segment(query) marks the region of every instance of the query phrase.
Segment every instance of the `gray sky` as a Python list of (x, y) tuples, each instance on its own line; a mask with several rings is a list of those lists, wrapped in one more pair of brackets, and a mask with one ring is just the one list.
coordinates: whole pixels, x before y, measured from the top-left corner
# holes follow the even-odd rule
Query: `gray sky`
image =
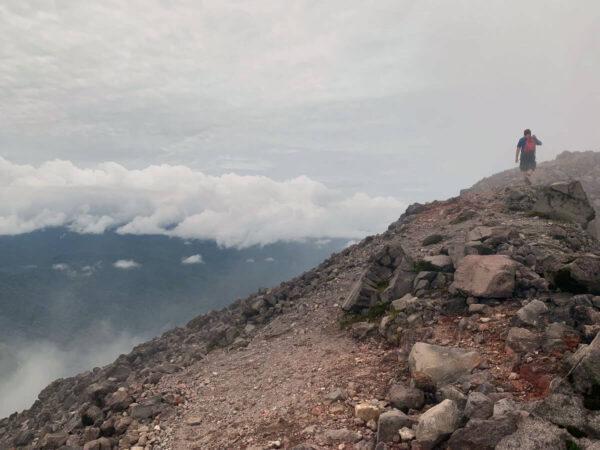
[[(257, 1), (106, 1), (97, 2), (3, 0), (0, 6), (0, 155), (5, 158), (3, 180), (19, 180), (24, 169), (44, 178), (40, 165), (55, 158), (72, 162), (81, 173), (109, 160), (131, 170), (158, 164), (185, 165), (199, 176), (229, 173), (264, 176), (284, 187), (287, 180), (303, 175), (349, 198), (359, 191), (369, 196), (361, 208), (375, 196), (385, 198), (388, 207), (452, 195), (483, 176), (513, 166), (514, 146), (524, 127), (531, 127), (544, 142), (539, 158), (548, 160), (563, 150), (599, 149), (600, 128), (597, 124), (600, 101), (600, 2), (589, 0), (468, 1), (464, 0), (290, 1), (271, 0)], [(0, 212), (6, 229), (25, 219), (18, 210)], [(348, 218), (361, 214), (354, 208)]]

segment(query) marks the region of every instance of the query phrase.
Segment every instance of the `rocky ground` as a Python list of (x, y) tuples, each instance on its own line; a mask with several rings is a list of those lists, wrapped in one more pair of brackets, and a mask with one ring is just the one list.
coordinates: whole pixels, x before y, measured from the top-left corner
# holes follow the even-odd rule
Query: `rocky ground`
[(549, 186), (501, 188), (483, 192), (468, 192), (451, 200), (411, 206), (389, 230), (341, 252), (300, 277), (238, 301), (225, 310), (194, 318), (189, 324), (139, 346), (110, 365), (50, 384), (30, 410), (0, 420), (0, 448), (35, 449), (247, 449), (292, 448), (299, 450), (330, 448), (343, 449), (600, 449), (600, 311), (600, 244), (585, 231), (595, 214), (579, 183), (566, 183)]

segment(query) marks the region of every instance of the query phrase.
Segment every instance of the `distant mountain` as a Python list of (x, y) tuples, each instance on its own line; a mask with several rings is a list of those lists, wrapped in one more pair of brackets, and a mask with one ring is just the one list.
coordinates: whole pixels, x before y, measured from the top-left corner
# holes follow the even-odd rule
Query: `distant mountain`
[(160, 236), (140, 236), (106, 233), (98, 235), (78, 234), (59, 228), (12, 236), (0, 236), (0, 337), (1, 341), (44, 339), (67, 346), (73, 343), (74, 337), (93, 337), (95, 332), (127, 332), (133, 335), (152, 336), (163, 330), (185, 322), (196, 315), (213, 308), (220, 308), (260, 287), (271, 286), (296, 275), (313, 266), (345, 245), (345, 240), (333, 240), (281, 243), (241, 250), (222, 248), (209, 241), (188, 241)]
[[(565, 151), (557, 156), (555, 160), (539, 163), (532, 180), (535, 185), (543, 185), (561, 181), (580, 180), (596, 212), (597, 219), (590, 229), (596, 236), (600, 237), (600, 204), (600, 152), (589, 151), (581, 152), (575, 152)], [(492, 175), (481, 180), (465, 191), (481, 192), (523, 183), (523, 177), (519, 170), (515, 168)]]

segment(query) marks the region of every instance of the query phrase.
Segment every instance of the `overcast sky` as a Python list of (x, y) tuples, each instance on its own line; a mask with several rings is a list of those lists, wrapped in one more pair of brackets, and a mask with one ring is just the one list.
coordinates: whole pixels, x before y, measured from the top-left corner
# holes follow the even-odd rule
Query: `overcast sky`
[[(515, 143), (525, 127), (531, 127), (544, 143), (539, 159), (550, 159), (563, 150), (599, 149), (600, 62), (600, 1), (508, 0), (246, 1), (48, 1), (4, 0), (0, 2), (0, 141), (1, 189), (0, 231), (28, 229), (28, 225), (56, 223), (35, 215), (24, 202), (37, 197), (35, 187), (45, 192), (49, 215), (78, 227), (102, 229), (102, 224), (123, 225), (139, 232), (145, 226), (173, 230), (191, 216), (209, 211), (205, 202), (188, 211), (189, 193), (181, 196), (172, 213), (154, 210), (149, 205), (164, 205), (164, 191), (155, 199), (153, 181), (132, 180), (139, 173), (163, 179), (185, 172), (181, 181), (225, 199), (232, 179), (241, 209), (215, 212), (228, 220), (245, 212), (246, 199), (238, 186), (252, 184), (254, 196), (267, 190), (266, 203), (274, 202), (276, 228), (288, 225), (278, 218), (294, 205), (279, 197), (291, 189), (309, 205), (298, 214), (305, 222), (301, 229), (311, 236), (320, 234), (325, 226), (352, 236), (384, 227), (407, 203), (451, 196), (482, 177), (513, 165)], [(272, 219), (265, 207), (263, 222), (254, 217), (252, 229), (230, 230), (219, 237), (236, 245), (266, 239), (258, 232)], [(109, 202), (123, 179), (130, 177), (123, 185), (145, 200), (127, 211)], [(187, 234), (197, 225), (214, 238), (223, 222), (201, 225), (188, 221)], [(333, 219), (352, 220), (366, 214), (375, 215), (353, 227)], [(98, 193), (90, 202), (80, 189), (84, 185)], [(48, 191), (57, 183), (62, 186), (53, 197)], [(287, 234), (274, 230), (272, 236), (285, 238)], [(69, 163), (44, 164), (57, 158)], [(99, 171), (107, 176), (86, 179)]]

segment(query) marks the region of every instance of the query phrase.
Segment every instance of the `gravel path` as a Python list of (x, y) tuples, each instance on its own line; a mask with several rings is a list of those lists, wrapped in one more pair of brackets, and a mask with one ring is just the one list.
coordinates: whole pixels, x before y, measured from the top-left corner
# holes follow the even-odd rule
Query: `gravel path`
[[(162, 425), (171, 429), (166, 447), (173, 449), (265, 448), (269, 445), (287, 447), (309, 440), (318, 442), (322, 431), (327, 429), (356, 428), (352, 416), (352, 404), (359, 400), (382, 398), (386, 385), (398, 365), (395, 352), (377, 347), (375, 343), (358, 343), (340, 329), (338, 303), (351, 287), (352, 279), (334, 280), (337, 284), (333, 292), (329, 286), (318, 290), (312, 298), (307, 298), (298, 309), (276, 318), (257, 335), (246, 348), (230, 351), (219, 350), (210, 353), (206, 359), (184, 372), (162, 379), (161, 385), (179, 386), (186, 401), (179, 409), (177, 414)], [(346, 401), (332, 402), (326, 396), (336, 388), (343, 388), (350, 396)]]

